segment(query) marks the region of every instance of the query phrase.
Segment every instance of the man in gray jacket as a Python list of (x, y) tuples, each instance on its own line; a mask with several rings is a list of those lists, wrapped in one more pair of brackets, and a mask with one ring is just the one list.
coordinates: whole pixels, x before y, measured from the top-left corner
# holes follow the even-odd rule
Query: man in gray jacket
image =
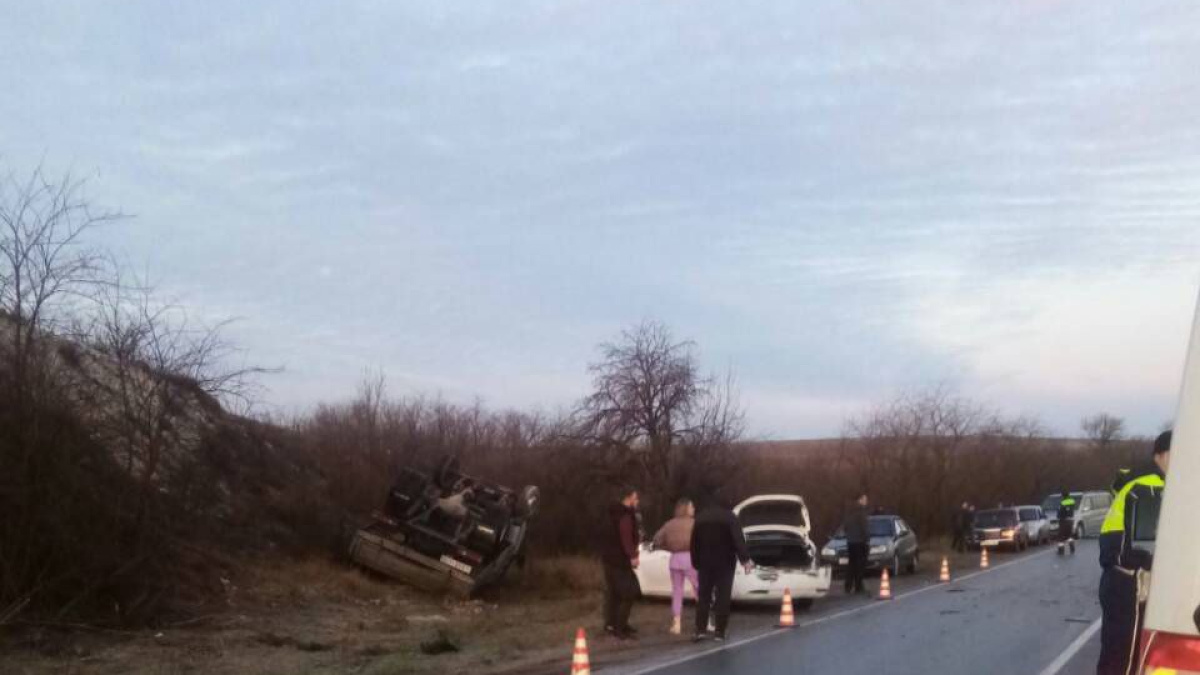
[(863, 578), (868, 557), (870, 537), (867, 506), (869, 502), (866, 492), (859, 495), (847, 514), (843, 524), (843, 530), (847, 541), (848, 565), (845, 581), (845, 593), (857, 593), (866, 594), (863, 584)]

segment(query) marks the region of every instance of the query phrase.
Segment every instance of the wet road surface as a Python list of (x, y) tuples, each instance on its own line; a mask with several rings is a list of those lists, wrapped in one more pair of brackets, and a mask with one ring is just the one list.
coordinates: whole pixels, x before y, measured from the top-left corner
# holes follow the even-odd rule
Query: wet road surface
[(1044, 675), (1080, 675), (1094, 672), (1098, 636), (1094, 625), (1099, 616), (1097, 589), (1100, 574), (1094, 541), (1083, 541), (1076, 556), (1058, 557), (1050, 546), (1019, 557), (993, 556), (993, 566), (987, 571), (972, 570), (948, 584), (897, 584), (896, 597), (891, 602), (837, 597), (798, 617), (799, 627), (789, 631), (748, 631), (723, 645), (705, 643), (633, 666), (599, 670), (616, 675), (686, 675), (816, 673), (909, 675), (936, 673), (990, 673)]

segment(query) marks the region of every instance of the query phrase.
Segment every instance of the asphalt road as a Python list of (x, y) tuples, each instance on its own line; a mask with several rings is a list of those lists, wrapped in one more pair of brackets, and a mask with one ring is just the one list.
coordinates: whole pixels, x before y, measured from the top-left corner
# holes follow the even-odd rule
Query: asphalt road
[(937, 673), (994, 673), (1010, 675), (1080, 675), (1094, 672), (1098, 643), (1099, 606), (1096, 595), (1100, 572), (1095, 541), (1084, 541), (1075, 556), (1058, 557), (1050, 546), (1023, 556), (994, 555), (989, 571), (971, 570), (945, 585), (921, 581), (897, 584), (896, 597), (891, 602), (834, 596), (798, 619), (800, 627), (788, 631), (746, 630), (723, 645), (708, 643), (641, 662), (599, 672), (629, 675), (685, 675), (816, 673), (909, 675)]

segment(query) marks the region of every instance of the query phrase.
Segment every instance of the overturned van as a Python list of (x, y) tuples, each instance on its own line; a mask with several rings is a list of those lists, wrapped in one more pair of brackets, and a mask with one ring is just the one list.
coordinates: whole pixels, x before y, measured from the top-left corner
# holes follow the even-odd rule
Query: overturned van
[(521, 559), (530, 521), (536, 515), (539, 504), (539, 489), (529, 485), (517, 491), (461, 473), (457, 460), (448, 457), (431, 474), (412, 469), (402, 470), (389, 491), (382, 511), (376, 512), (370, 522), (355, 533), (349, 548), (350, 558), (364, 567), (422, 589), (468, 596), (501, 579), (510, 566)]

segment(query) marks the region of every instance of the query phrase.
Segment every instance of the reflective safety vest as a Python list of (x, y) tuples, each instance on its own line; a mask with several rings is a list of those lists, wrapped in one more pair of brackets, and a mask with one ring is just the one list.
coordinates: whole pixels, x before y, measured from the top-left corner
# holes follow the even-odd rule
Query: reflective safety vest
[(1162, 489), (1165, 485), (1164, 478), (1156, 474), (1147, 474), (1127, 482), (1117, 493), (1107, 513), (1101, 529), (1101, 534), (1120, 532), (1124, 532), (1126, 528), (1126, 504), (1129, 493), (1139, 486), (1155, 489)]
[(1135, 501), (1145, 498), (1151, 498), (1165, 487), (1164, 478), (1157, 473), (1147, 473), (1128, 481), (1117, 493), (1102, 525), (1099, 540), (1099, 563), (1106, 569), (1113, 567), (1121, 568), (1128, 573), (1138, 569), (1148, 569), (1152, 563), (1152, 555), (1147, 551), (1134, 548), (1126, 533), (1132, 529), (1130, 521), (1133, 514), (1127, 507), (1130, 499)]

